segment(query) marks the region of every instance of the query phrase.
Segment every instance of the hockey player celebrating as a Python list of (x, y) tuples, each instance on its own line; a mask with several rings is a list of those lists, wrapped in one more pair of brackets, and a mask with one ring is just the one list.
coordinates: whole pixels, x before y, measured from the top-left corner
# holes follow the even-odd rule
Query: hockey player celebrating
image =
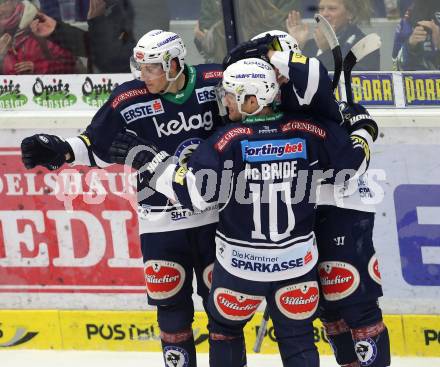
[[(373, 243), (373, 232), (375, 207), (372, 203), (377, 200), (369, 182), (371, 178), (368, 171), (356, 179), (342, 185), (334, 185), (331, 180), (323, 182), (319, 189), (317, 220), (315, 229), (320, 257), (318, 265), (323, 297), (320, 316), (337, 361), (341, 366), (350, 367), (367, 365), (373, 367), (384, 367), (390, 365), (390, 345), (388, 332), (383, 322), (382, 313), (377, 301), (382, 294), (378, 264)], [(279, 31), (269, 31), (254, 37), (252, 41), (238, 46), (229, 58), (236, 59), (248, 54), (247, 49), (269, 60), (278, 71), (281, 93), (281, 110), (292, 112), (304, 110), (315, 116), (327, 116), (330, 123), (339, 122), (343, 116), (343, 124), (350, 130), (353, 122), (371, 119), (368, 112), (359, 104), (352, 106), (343, 103), (339, 106), (334, 98), (330, 80), (325, 69), (318, 60), (301, 55), (295, 39), (286, 33)], [(268, 34), (279, 38), (283, 52), (270, 50), (268, 46), (268, 39), (263, 38)], [(378, 137), (375, 125), (371, 124), (368, 128), (374, 140)], [(346, 281), (338, 283), (342, 273), (346, 274)]]
[[(332, 168), (357, 170), (369, 158), (368, 149), (369, 133), (361, 128), (376, 124), (371, 119), (352, 126), (353, 133), (350, 139), (346, 131), (334, 123), (320, 124), (303, 113), (289, 114), (275, 113), (272, 104), (278, 92), (275, 72), (269, 64), (261, 60), (252, 58), (233, 63), (225, 70), (222, 84), (225, 90), (224, 102), (228, 110), (230, 120), (238, 122), (221, 129), (199, 146), (192, 154), (186, 167), (171, 162), (162, 151), (150, 143), (128, 132), (119, 134), (109, 152), (116, 163), (136, 162), (136, 167), (142, 166), (142, 176), (156, 190), (190, 208), (202, 209), (217, 201), (221, 207), (216, 239), (216, 260), (213, 273), (213, 282), (209, 299), (210, 363), (212, 367), (246, 367), (243, 329), (265, 297), (272, 317), (284, 366), (319, 366), (319, 357), (314, 342), (312, 322), (318, 309), (319, 293), (316, 270), (318, 258), (313, 229), (315, 204), (309, 197), (313, 195), (312, 170)], [(145, 149), (140, 153), (132, 152), (142, 144)], [(297, 194), (302, 192), (305, 196), (295, 202)], [(353, 143), (361, 140), (363, 144)]]
[[(105, 167), (111, 162), (108, 151), (115, 137), (120, 131), (128, 129), (139, 136), (152, 141), (163, 150), (183, 164), (192, 150), (211, 133), (219, 121), (217, 104), (215, 100), (214, 87), (221, 80), (222, 70), (218, 65), (189, 66), (184, 63), (186, 49), (180, 36), (174, 33), (157, 30), (146, 33), (139, 41), (134, 49), (134, 59), (140, 68), (141, 80), (135, 80), (124, 83), (117, 87), (103, 107), (97, 112), (91, 123), (81, 135), (64, 140), (54, 135), (38, 134), (24, 139), (22, 143), (23, 162), (28, 169), (40, 165), (52, 170), (60, 167), (65, 163)], [(195, 348), (192, 327), (194, 309), (192, 299), (192, 279), (194, 270), (197, 278), (198, 292), (206, 304), (209, 291), (209, 273), (215, 257), (214, 235), (218, 216), (215, 206), (191, 214), (179, 205), (170, 203), (163, 195), (146, 190), (145, 182), (138, 179), (137, 187), (140, 211), (139, 218), (140, 235), (149, 305), (157, 305), (157, 318), (160, 329), (165, 365), (172, 366), (168, 361), (171, 355), (177, 366), (196, 367)]]

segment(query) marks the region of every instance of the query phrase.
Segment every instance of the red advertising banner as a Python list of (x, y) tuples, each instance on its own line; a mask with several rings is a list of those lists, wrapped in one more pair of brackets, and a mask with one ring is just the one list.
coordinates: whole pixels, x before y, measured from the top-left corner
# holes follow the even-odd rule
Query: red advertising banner
[(51, 172), (41, 167), (31, 170), (26, 170), (21, 161), (19, 148), (0, 148), (0, 292), (101, 293), (145, 293), (142, 258), (139, 242), (136, 207), (135, 188), (135, 180), (132, 174), (124, 172), (122, 167), (115, 166), (105, 170), (85, 167), (66, 168)]

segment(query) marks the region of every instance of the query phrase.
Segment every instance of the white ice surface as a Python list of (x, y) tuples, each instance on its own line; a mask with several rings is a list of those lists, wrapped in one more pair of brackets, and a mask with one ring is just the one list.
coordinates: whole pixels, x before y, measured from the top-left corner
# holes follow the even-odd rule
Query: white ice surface
[[(3, 367), (110, 367), (163, 367), (162, 356), (158, 353), (136, 352), (104, 352), (74, 351), (50, 351), (4, 350), (0, 352), (0, 366)], [(440, 367), (440, 358), (425, 358), (393, 357), (391, 367)], [(269, 355), (260, 355), (250, 354), (248, 357), (248, 367), (282, 367), (279, 356)], [(321, 357), (321, 367), (338, 367), (333, 358), (326, 356)], [(200, 354), (199, 363), (199, 367), (208, 367), (208, 354)]]

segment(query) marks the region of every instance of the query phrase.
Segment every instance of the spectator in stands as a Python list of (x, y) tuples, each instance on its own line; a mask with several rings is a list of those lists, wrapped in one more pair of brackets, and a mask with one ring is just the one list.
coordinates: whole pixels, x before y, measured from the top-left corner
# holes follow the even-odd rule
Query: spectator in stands
[(51, 41), (36, 36), (31, 32), (30, 25), (38, 11), (34, 5), (28, 1), (10, 0), (0, 0), (0, 52), (2, 52), (2, 62), (0, 74), (56, 74), (71, 73), (75, 72), (75, 59), (71, 52)]
[[(57, 20), (62, 20), (60, 8), (60, 0), (29, 0), (32, 2), (45, 14)], [(87, 13), (89, 8), (89, 0), (74, 0), (75, 4), (75, 12), (74, 17), (75, 17), (74, 21), (81, 22), (86, 21), (87, 17)]]
[[(133, 27), (135, 39), (139, 39), (150, 30), (157, 29), (168, 31), (170, 27), (170, 20), (171, 16), (168, 1), (166, 0), (130, 0), (134, 11), (134, 23)], [(174, 10), (177, 14), (181, 8), (187, 7), (188, 0), (178, 0), (178, 5), (179, 9)], [(192, 18), (195, 19), (196, 15)]]
[(393, 58), (396, 68), (400, 70), (440, 70), (440, 0), (415, 0), (402, 19), (396, 31), (393, 50)]
[[(365, 36), (358, 24), (361, 22), (370, 22), (371, 6), (369, 0), (320, 0), (319, 5), (319, 12), (327, 19), (334, 29), (340, 43), (343, 56), (347, 54), (353, 45)], [(292, 10), (289, 14), (286, 24), (288, 31), (299, 43), (299, 45), (305, 55), (318, 57), (330, 71), (334, 69), (332, 54), (328, 44), (323, 34), (316, 28), (312, 39), (309, 39), (309, 25), (303, 22), (300, 13)], [(378, 49), (355, 66), (354, 70), (380, 70), (380, 54)]]
[[(235, 4), (236, 20), (240, 41), (248, 40), (254, 36), (262, 32), (273, 29), (285, 30), (285, 21), (289, 12), (299, 6), (299, 0), (238, 0)], [(195, 43), (199, 51), (205, 58), (205, 62), (221, 62), (226, 54), (226, 48), (225, 35), (221, 4), (221, 0), (201, 0), (201, 9), (199, 21), (195, 29)]]
[(125, 0), (108, 1), (102, 0), (90, 0), (88, 15), (88, 32), (72, 26), (68, 24), (45, 15), (39, 15), (36, 21), (31, 26), (34, 33), (41, 37), (48, 37), (48, 39), (67, 48), (77, 56), (82, 57), (87, 57), (89, 60), (88, 72), (92, 72), (91, 64), (101, 72), (115, 73), (122, 72), (130, 72), (129, 65), (129, 61), (135, 42), (132, 33), (133, 10), (129, 1)]

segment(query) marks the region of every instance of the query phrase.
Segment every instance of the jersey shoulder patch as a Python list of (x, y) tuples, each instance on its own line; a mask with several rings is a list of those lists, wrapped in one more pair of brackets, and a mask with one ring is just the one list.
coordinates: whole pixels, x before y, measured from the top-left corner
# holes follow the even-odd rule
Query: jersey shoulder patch
[(313, 135), (321, 139), (326, 139), (327, 135), (327, 131), (318, 125), (311, 122), (302, 120), (293, 119), (281, 125), (281, 130), (283, 133), (299, 131), (300, 132), (305, 132)]
[(251, 135), (255, 132), (251, 128), (243, 126), (237, 126), (239, 127), (230, 128), (222, 132), (220, 131), (216, 140), (214, 144), (214, 148), (219, 152), (223, 152), (231, 142), (241, 137)]
[(223, 70), (221, 65), (219, 64), (201, 64), (203, 65), (199, 65), (195, 66), (197, 73), (202, 81), (204, 81), (208, 83), (214, 83), (219, 82), (222, 78), (223, 74)]
[(306, 63), (308, 59), (307, 57), (301, 54), (297, 53), (293, 53), (291, 60), (292, 63), (297, 63), (306, 64)]
[(125, 102), (141, 96), (145, 96), (150, 94), (144, 83), (139, 81), (131, 81), (122, 84), (115, 89), (112, 94), (112, 98), (111, 103), (112, 108), (115, 109)]

